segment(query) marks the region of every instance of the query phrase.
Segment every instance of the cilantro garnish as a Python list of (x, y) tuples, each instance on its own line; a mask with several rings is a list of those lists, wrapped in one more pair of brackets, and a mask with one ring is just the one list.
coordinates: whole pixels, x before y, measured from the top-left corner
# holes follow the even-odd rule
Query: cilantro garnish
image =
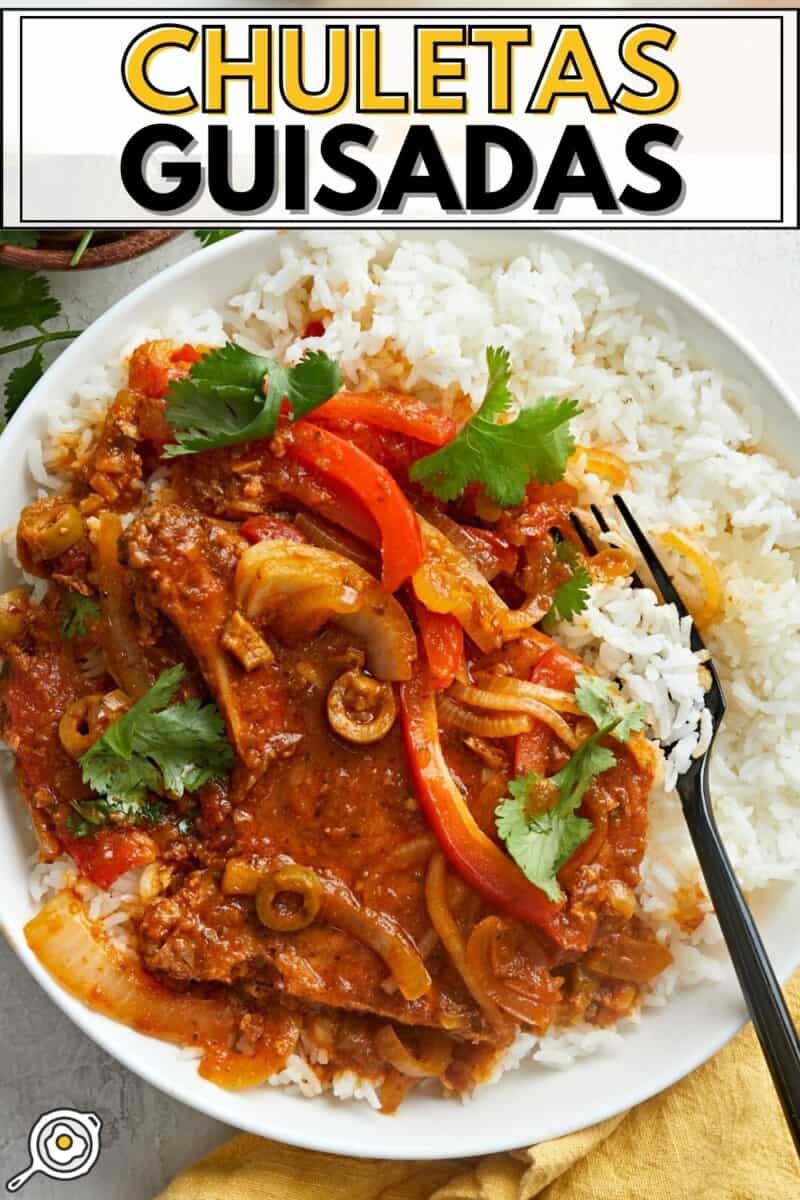
[(117, 813), (134, 821), (152, 819), (153, 803), (150, 792), (163, 792), (178, 797), (228, 773), (233, 763), (233, 753), (226, 736), (222, 717), (214, 703), (203, 704), (197, 698), (176, 704), (170, 703), (186, 674), (184, 666), (178, 665), (163, 672), (153, 686), (123, 716), (113, 723), (79, 760), (83, 779), (101, 799), (91, 802), (102, 814)]
[(4, 414), (7, 421), (14, 414), (28, 394), (41, 377), (44, 371), (44, 361), (41, 349), (41, 343), (34, 350), (31, 356), (27, 361), (11, 370), (6, 381), (4, 392), (5, 399)]
[(613, 682), (600, 676), (583, 673), (577, 677), (575, 693), (575, 697), (580, 709), (592, 718), (599, 730), (612, 734), (619, 742), (626, 742), (632, 733), (641, 729), (644, 722), (645, 712), (642, 705), (625, 700), (618, 688)]
[[(500, 801), (495, 814), (497, 831), (511, 855), (528, 879), (543, 890), (555, 903), (563, 898), (556, 874), (593, 830), (592, 822), (576, 814), (584, 795), (595, 778), (615, 765), (616, 759), (612, 751), (599, 743), (602, 738), (611, 735), (623, 742), (644, 723), (644, 711), (641, 706), (624, 701), (614, 683), (596, 676), (584, 674), (578, 676), (575, 697), (579, 707), (595, 722), (596, 731), (580, 745), (563, 768), (547, 780), (534, 771), (509, 782), (509, 795)], [(543, 794), (555, 801), (541, 811), (531, 811), (534, 801)]]
[(27, 326), (38, 327), (48, 320), (57, 316), (60, 311), (59, 302), (50, 295), (49, 283), (45, 277), (25, 270), (9, 267), (0, 267), (0, 330), (13, 331)]
[(78, 838), (86, 836), (113, 820), (123, 819), (123, 823), (131, 825), (156, 824), (163, 820), (168, 812), (168, 807), (163, 801), (151, 796), (142, 798), (136, 797), (117, 798), (110, 796), (98, 796), (89, 801), (80, 802), (72, 801), (74, 811), (67, 817), (67, 829), (71, 836)]
[(0, 229), (0, 244), (29, 248), (33, 248), (37, 245), (38, 239), (38, 231), (30, 229)]
[(191, 834), (195, 831), (196, 821), (200, 811), (197, 807), (180, 817), (176, 823), (176, 829), (179, 835), (183, 836), (187, 836)]
[(70, 590), (65, 596), (60, 630), (63, 637), (67, 640), (86, 637), (91, 626), (100, 615), (100, 606), (94, 599)]
[[(79, 331), (67, 330), (47, 330), (43, 328), (44, 323), (58, 316), (62, 310), (59, 301), (50, 294), (49, 283), (45, 277), (28, 271), (0, 265), (0, 331), (11, 332), (30, 327), (36, 330), (35, 335), (0, 346), (0, 356), (24, 350), (32, 350), (31, 357), (9, 372), (4, 386), (4, 413), (6, 420), (10, 419), (45, 370), (42, 348), (49, 343), (76, 337)], [(0, 243), (23, 245), (33, 245), (25, 230), (0, 230)]]
[(576, 401), (551, 397), (542, 399), (533, 407), (522, 410), (512, 422), (498, 423), (497, 418), (505, 414), (512, 404), (509, 382), (511, 373), (509, 352), (504, 348), (488, 348), (486, 354), (489, 376), (486, 394), (479, 410), (470, 418), (452, 441), (434, 453), (418, 460), (411, 468), (409, 476), (442, 501), (451, 501), (460, 496), (469, 483), (481, 483), (491, 499), (504, 508), (522, 503), (528, 483), (533, 479), (541, 483), (552, 483), (562, 479), (567, 460), (574, 451), (574, 440), (569, 430), (569, 422), (580, 410)]
[(252, 353), (232, 342), (219, 349), (211, 351), (193, 365), (189, 375), (171, 383), (167, 395), (167, 419), (176, 436), (176, 444), (166, 446), (164, 457), (175, 457), (271, 436), (276, 427), (282, 401), (287, 399), (294, 419), (306, 415), (338, 391), (341, 381), (338, 366), (322, 351), (309, 352), (296, 366), (287, 368), (270, 358)]
[(557, 873), (575, 851), (591, 834), (593, 827), (589, 820), (576, 815), (568, 797), (563, 797), (554, 807), (532, 817), (528, 813), (528, 793), (540, 777), (531, 773), (510, 781), (508, 788), (511, 795), (502, 800), (496, 809), (496, 827), (510, 854), (528, 879), (544, 891), (548, 898), (556, 902), (562, 900), (562, 893), (556, 877)]
[(194, 231), (196, 237), (199, 239), (203, 246), (209, 246), (236, 234), (240, 231), (236, 229), (202, 229)]
[(570, 566), (571, 576), (558, 586), (554, 593), (551, 605), (541, 624), (545, 630), (549, 630), (559, 621), (568, 621), (586, 608), (588, 601), (588, 590), (592, 582), (590, 574), (585, 565), (580, 561), (578, 551), (569, 541), (561, 541), (556, 544), (556, 554), (559, 560)]

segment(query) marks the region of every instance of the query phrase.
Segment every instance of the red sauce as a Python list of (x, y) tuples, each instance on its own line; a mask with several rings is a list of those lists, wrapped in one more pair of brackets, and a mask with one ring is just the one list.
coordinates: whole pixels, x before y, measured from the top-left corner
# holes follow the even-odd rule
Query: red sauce
[[(419, 805), (399, 724), (371, 745), (352, 745), (333, 732), (325, 708), (330, 687), (365, 650), (353, 636), (325, 622), (282, 642), (266, 617), (251, 629), (268, 651), (251, 670), (220, 645), (235, 607), (234, 576), (243, 549), (265, 537), (306, 541), (293, 519), (301, 512), (319, 513), (375, 546), (375, 523), (314, 472), (282, 458), (279, 443), (254, 443), (175, 460), (162, 498), (141, 509), (141, 487), (156, 449), (169, 439), (162, 398), (170, 379), (186, 371), (199, 355), (193, 348), (151, 342), (131, 359), (130, 386), (112, 405), (100, 437), (71, 494), (84, 515), (115, 509), (135, 514), (118, 547), (129, 619), (149, 664), (184, 662), (190, 673), (189, 691), (219, 704), (237, 757), (232, 776), (167, 806), (164, 818), (134, 829), (123, 821), (79, 837), (70, 818), (92, 796), (58, 734), (66, 705), (90, 691), (110, 691), (116, 683), (109, 675), (89, 682), (78, 664), (75, 644), (62, 641), (50, 624), (32, 620), (8, 654), (9, 670), (3, 688), (5, 734), (16, 753), (19, 785), (38, 822), (89, 879), (106, 888), (123, 871), (159, 858), (166, 870), (164, 890), (142, 906), (135, 922), (141, 963), (153, 987), (228, 1002), (240, 1033), (237, 1047), (211, 1045), (203, 1073), (219, 1082), (258, 1083), (279, 1068), (299, 1031), (322, 1051), (321, 1078), (348, 1067), (382, 1082), (385, 1107), (392, 1108), (413, 1085), (378, 1051), (375, 1038), (388, 1021), (420, 1058), (435, 1044), (449, 1089), (471, 1088), (514, 1033), (513, 1020), (492, 1018), (492, 1004), (476, 999), (452, 955), (433, 930), (426, 876), (437, 845)], [(635, 1006), (641, 988), (668, 960), (637, 913), (632, 898), (644, 849), (652, 762), (617, 745), (617, 763), (590, 786), (581, 809), (595, 830), (559, 874), (568, 901), (556, 920), (562, 939), (497, 912), (451, 871), (445, 897), (464, 946), (480, 921), (497, 916), (490, 995), (509, 989), (535, 1007), (538, 1028), (579, 1019), (606, 1025)], [(499, 529), (484, 528), (467, 503), (464, 543), (507, 595), (551, 594), (561, 578), (549, 541), (551, 526), (564, 526), (572, 497), (565, 487), (531, 490), (524, 506), (504, 516)], [(512, 775), (534, 769), (548, 776), (563, 766), (568, 753), (547, 727), (538, 726), (515, 745), (506, 738), (488, 748), (455, 729), (441, 730), (445, 760), (480, 829), (495, 841), (494, 810)], [(293, 932), (270, 927), (260, 919), (252, 886), (232, 891), (223, 884), (233, 869), (261, 879), (286, 862), (309, 868), (340, 898), (339, 920), (322, 917)], [(555, 648), (542, 658), (544, 639), (537, 633), (481, 658), (468, 646), (471, 669), (498, 669), (526, 680), (536, 668), (549, 687), (572, 687), (578, 660)], [(345, 913), (354, 909), (422, 957), (431, 982), (423, 995), (404, 996), (377, 941), (355, 935)], [(388, 467), (403, 486), (409, 463), (427, 450), (411, 438), (341, 421), (335, 428)], [(57, 605), (56, 585), (95, 588), (89, 541), (53, 586), (51, 610)], [(106, 632), (102, 619), (82, 649), (103, 651)], [(277, 899), (290, 916), (297, 897)], [(322, 323), (311, 322), (305, 336), (320, 336)], [(457, 505), (447, 515), (464, 524)]]

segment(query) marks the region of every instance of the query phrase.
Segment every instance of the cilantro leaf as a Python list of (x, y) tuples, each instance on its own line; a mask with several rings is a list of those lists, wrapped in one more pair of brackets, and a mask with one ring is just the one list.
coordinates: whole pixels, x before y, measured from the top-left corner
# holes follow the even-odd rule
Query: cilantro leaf
[[(299, 419), (317, 408), (338, 391), (342, 383), (338, 366), (323, 350), (307, 351), (302, 360), (294, 367), (283, 370), (284, 380), (277, 385), (287, 398), (292, 410), (292, 419)], [(275, 372), (274, 367), (270, 379), (271, 387)]]
[[(591, 822), (568, 811), (564, 811), (558, 806), (529, 819), (526, 810), (525, 796), (506, 797), (496, 809), (496, 822), (498, 833), (505, 843), (510, 853), (528, 879), (540, 887), (554, 903), (562, 899), (562, 893), (556, 878), (557, 873), (594, 829)], [(523, 782), (517, 779), (509, 785), (509, 790)]]
[(37, 245), (39, 235), (37, 230), (27, 229), (0, 229), (0, 244), (31, 248)]
[(97, 803), (135, 820), (145, 818), (151, 804), (147, 793), (165, 791), (179, 797), (186, 791), (194, 791), (210, 780), (226, 774), (232, 766), (233, 754), (226, 737), (222, 717), (214, 704), (203, 705), (196, 699), (177, 704), (170, 704), (186, 673), (184, 666), (178, 665), (163, 672), (153, 686), (120, 718), (109, 727), (80, 760), (83, 779), (101, 798)]
[(66, 641), (85, 637), (91, 627), (100, 615), (100, 605), (93, 599), (73, 591), (68, 591), (64, 601), (64, 610), (59, 630)]
[(565, 562), (570, 566), (571, 576), (556, 588), (551, 605), (543, 621), (543, 628), (548, 631), (559, 621), (568, 621), (586, 608), (588, 601), (588, 591), (592, 581), (591, 576), (585, 565), (579, 560), (578, 551), (570, 542), (562, 541), (556, 545), (556, 554), (560, 561)]
[(645, 717), (645, 710), (641, 704), (625, 701), (619, 690), (613, 682), (598, 676), (584, 673), (577, 676), (575, 698), (581, 710), (591, 717), (600, 731), (611, 733), (619, 741), (626, 743), (632, 732), (642, 729)]
[(562, 478), (567, 460), (574, 450), (574, 440), (569, 430), (569, 420), (580, 411), (576, 401), (552, 397), (540, 399), (534, 407), (522, 410), (512, 422), (498, 423), (496, 419), (506, 413), (512, 402), (509, 384), (511, 371), (508, 351), (504, 348), (488, 348), (486, 354), (489, 377), (486, 394), (479, 410), (466, 423), (450, 443), (413, 464), (409, 476), (442, 501), (451, 501), (461, 495), (469, 483), (480, 482), (491, 499), (504, 508), (521, 503), (530, 479), (552, 484)]
[(240, 231), (236, 229), (200, 229), (194, 231), (196, 237), (199, 239), (203, 246), (209, 246), (236, 234)]
[(98, 796), (89, 801), (71, 802), (75, 811), (68, 816), (67, 823), (68, 832), (74, 837), (80, 838), (88, 835), (117, 818), (123, 818), (127, 824), (135, 824), (156, 823), (164, 819), (168, 811), (166, 804), (162, 801), (151, 796), (139, 798), (127, 797), (121, 799), (109, 796)]
[(271, 436), (275, 430), (282, 401), (287, 398), (294, 418), (306, 415), (338, 391), (341, 381), (339, 368), (322, 350), (310, 353), (294, 367), (285, 367), (270, 358), (254, 354), (229, 342), (224, 348), (212, 351), (194, 364), (188, 376), (172, 382), (167, 393), (167, 419), (176, 436), (176, 444), (166, 446), (164, 457), (175, 457)]
[[(533, 772), (511, 781), (507, 787), (512, 796), (502, 799), (495, 812), (497, 831), (511, 855), (528, 879), (543, 890), (550, 899), (557, 902), (563, 898), (556, 876), (558, 871), (593, 831), (591, 820), (575, 815), (585, 793), (598, 775), (614, 766), (616, 759), (611, 751), (598, 744), (603, 732), (599, 730), (578, 747), (564, 767), (547, 781)], [(531, 791), (546, 781), (557, 790), (558, 800), (551, 808), (530, 815), (528, 809)]]
[(232, 751), (226, 739), (224, 721), (215, 704), (203, 704), (197, 697), (182, 703), (173, 705), (155, 714), (137, 730), (135, 746), (137, 753), (148, 757), (157, 764), (161, 772), (164, 788), (170, 793), (177, 796), (196, 791), (211, 779), (227, 774), (232, 764)]
[(51, 296), (48, 282), (43, 276), (23, 270), (0, 265), (0, 330), (12, 331), (28, 326), (39, 327), (46, 321), (59, 315), (61, 310), (59, 302)]
[(566, 802), (573, 811), (579, 806), (586, 792), (595, 778), (600, 774), (612, 768), (616, 762), (614, 752), (598, 743), (603, 732), (599, 730), (583, 742), (573, 754), (564, 767), (552, 777), (561, 792), (562, 803)]
[[(596, 732), (579, 745), (563, 768), (547, 780), (533, 772), (510, 781), (508, 787), (510, 795), (502, 799), (495, 811), (496, 827), (510, 854), (530, 881), (542, 889), (551, 900), (558, 902), (563, 897), (556, 877), (559, 870), (593, 831), (592, 823), (576, 813), (593, 780), (616, 764), (616, 755), (599, 741), (610, 734), (623, 742), (644, 723), (643, 706), (624, 701), (614, 683), (583, 672), (577, 679), (575, 695), (579, 708), (595, 721)], [(542, 811), (531, 812), (532, 803), (547, 786), (557, 794), (557, 801)]]
[(14, 368), (9, 374), (4, 387), (4, 411), (5, 419), (9, 420), (17, 410), (33, 387), (41, 377), (44, 371), (44, 362), (40, 344), (38, 345), (28, 361)]

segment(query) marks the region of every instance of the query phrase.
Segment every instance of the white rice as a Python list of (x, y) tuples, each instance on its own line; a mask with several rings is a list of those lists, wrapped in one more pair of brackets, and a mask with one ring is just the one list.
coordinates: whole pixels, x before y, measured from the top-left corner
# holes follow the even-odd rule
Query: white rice
[[(726, 688), (730, 707), (713, 755), (712, 786), (720, 829), (745, 890), (800, 877), (800, 589), (797, 570), (800, 545), (800, 481), (758, 448), (763, 419), (743, 386), (697, 358), (668, 312), (647, 313), (634, 293), (614, 293), (598, 268), (536, 244), (523, 256), (499, 261), (440, 242), (395, 241), (382, 233), (289, 235), (280, 240), (279, 257), (221, 312), (172, 313), (162, 328), (136, 331), (111, 365), (97, 369), (65, 407), (50, 414), (52, 439), (43, 450), (31, 447), (30, 469), (39, 484), (51, 487), (56, 437), (96, 423), (121, 382), (126, 354), (143, 339), (158, 336), (218, 345), (228, 336), (296, 362), (307, 348), (323, 348), (339, 360), (348, 384), (363, 386), (382, 372), (411, 390), (461, 390), (478, 403), (485, 384), (486, 345), (506, 345), (512, 357), (514, 394), (523, 406), (547, 394), (569, 394), (584, 407), (575, 429), (581, 444), (615, 450), (632, 468), (627, 495), (642, 525), (652, 533), (671, 526), (696, 534), (714, 560), (723, 582), (725, 617), (708, 632), (707, 641)], [(675, 989), (720, 976), (720, 962), (708, 949), (720, 936), (713, 915), (687, 936), (674, 919), (675, 892), (699, 882), (699, 872), (674, 788), (676, 777), (707, 744), (711, 728), (703, 702), (700, 665), (689, 647), (690, 626), (649, 592), (616, 583), (592, 586), (588, 610), (558, 630), (563, 641), (647, 708), (649, 734), (671, 748), (651, 799), (649, 839), (639, 895), (642, 908), (674, 955), (674, 963), (657, 981), (644, 1003), (662, 1005)], [(497, 1066), (493, 1078), (529, 1056), (546, 1067), (564, 1067), (586, 1053), (614, 1051), (621, 1032), (577, 1026), (539, 1038), (522, 1034)], [(321, 1087), (310, 1061), (296, 1053), (270, 1082), (315, 1095)], [(585, 504), (608, 501), (608, 486), (577, 463), (571, 474)], [(333, 1094), (378, 1105), (372, 1085), (345, 1071), (334, 1081)], [(107, 923), (131, 905), (130, 893), (115, 886), (110, 897), (91, 896), (90, 909)], [(35, 899), (64, 884), (69, 866), (34, 867)], [(301, 333), (310, 316), (325, 312), (325, 335), (304, 340)], [(678, 558), (665, 555), (689, 595), (694, 581)]]

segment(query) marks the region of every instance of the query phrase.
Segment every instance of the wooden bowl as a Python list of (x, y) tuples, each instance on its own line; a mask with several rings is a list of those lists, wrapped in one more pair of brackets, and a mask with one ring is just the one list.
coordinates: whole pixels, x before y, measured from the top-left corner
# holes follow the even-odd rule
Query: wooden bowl
[(82, 270), (115, 265), (140, 256), (176, 237), (183, 231), (179, 229), (97, 230), (76, 267), (70, 267), (70, 260), (85, 230), (41, 230), (38, 247), (32, 248), (0, 244), (0, 264), (30, 270)]

